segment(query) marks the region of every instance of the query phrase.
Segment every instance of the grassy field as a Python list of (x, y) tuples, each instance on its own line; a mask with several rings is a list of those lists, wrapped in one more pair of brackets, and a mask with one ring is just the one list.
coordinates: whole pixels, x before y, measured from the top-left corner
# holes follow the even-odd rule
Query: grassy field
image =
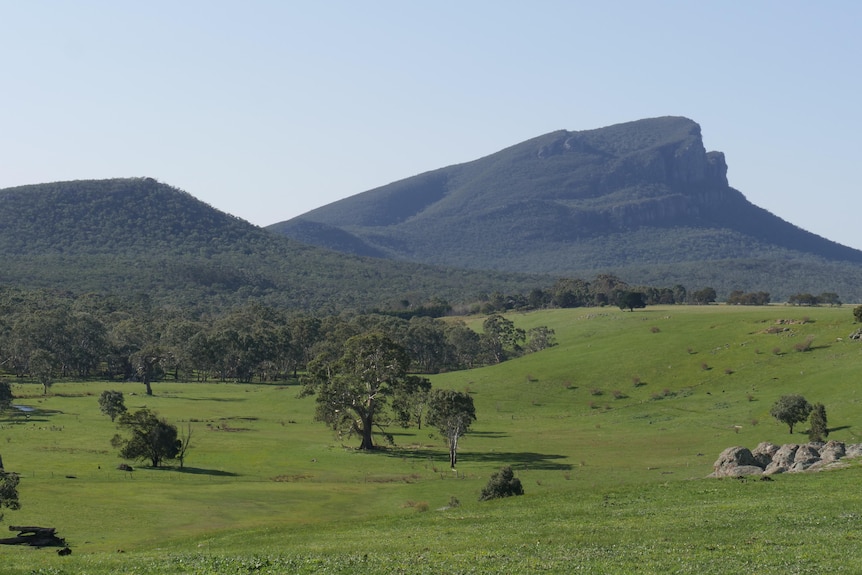
[[(157, 384), (152, 398), (137, 384), (59, 383), (43, 398), (37, 385), (15, 385), (16, 404), (36, 408), (0, 417), (0, 451), (7, 469), (21, 473), (21, 511), (7, 511), (4, 523), (55, 526), (73, 548), (73, 555), (59, 558), (52, 550), (0, 547), (1, 573), (441, 573), (550, 572), (619, 573), (783, 573), (862, 572), (862, 560), (855, 551), (862, 536), (861, 466), (818, 474), (777, 476), (773, 482), (704, 479), (720, 451), (729, 446), (807, 441), (769, 417), (769, 408), (781, 393), (800, 393), (827, 406), (832, 439), (860, 443), (858, 378), (862, 362), (862, 344), (847, 339), (854, 327), (851, 308), (656, 307), (631, 313), (614, 310), (560, 310), (511, 316), (521, 328), (545, 324), (557, 330), (558, 347), (489, 368), (434, 376), (434, 385), (470, 391), (478, 409), (475, 430), (463, 440), (457, 474), (448, 470), (445, 444), (431, 429), (394, 429), (396, 445), (376, 453), (360, 453), (336, 440), (323, 425), (313, 422), (314, 399), (298, 399), (295, 386), (218, 384)], [(194, 435), (185, 468), (116, 470), (119, 459), (109, 443), (117, 428), (98, 411), (97, 397), (105, 388), (124, 391), (129, 409), (146, 406), (180, 426), (192, 425)], [(492, 471), (511, 464), (525, 485), (526, 496), (479, 504), (478, 493)]]

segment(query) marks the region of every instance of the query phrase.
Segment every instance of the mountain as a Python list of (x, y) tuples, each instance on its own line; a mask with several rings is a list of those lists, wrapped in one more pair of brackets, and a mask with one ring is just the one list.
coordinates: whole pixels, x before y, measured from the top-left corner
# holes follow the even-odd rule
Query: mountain
[[(704, 150), (699, 124), (685, 117), (659, 117), (580, 132), (559, 131), (540, 136), (471, 162), (438, 169), (352, 196), (267, 228), (301, 241), (348, 253), (445, 266), (583, 277), (602, 271), (613, 271), (628, 281), (658, 284), (674, 282), (693, 287), (704, 281), (726, 292), (733, 289), (774, 291), (779, 297), (801, 292), (839, 291), (847, 299), (850, 291), (861, 300), (862, 253), (806, 231), (749, 202), (742, 193), (728, 186), (725, 155)], [(786, 269), (795, 269), (796, 277), (782, 277)]]
[(83, 293), (117, 294), (130, 297), (146, 296), (162, 304), (204, 311), (251, 301), (291, 308), (337, 311), (389, 305), (405, 299), (421, 303), (435, 297), (455, 302), (475, 299), (478, 294), (499, 289), (517, 291), (548, 283), (525, 275), (450, 270), (406, 262), (398, 262), (347, 255), (301, 243), (270, 232), (208, 206), (187, 193), (150, 178), (135, 178), (51, 183), (0, 189), (0, 287), (37, 288)]

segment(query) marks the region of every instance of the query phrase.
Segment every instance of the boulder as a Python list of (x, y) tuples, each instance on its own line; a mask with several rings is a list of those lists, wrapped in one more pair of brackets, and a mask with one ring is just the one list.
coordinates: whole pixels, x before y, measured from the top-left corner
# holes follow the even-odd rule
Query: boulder
[(765, 469), (764, 473), (768, 475), (786, 472), (791, 468), (794, 462), (795, 454), (799, 447), (797, 444), (785, 444), (774, 454), (771, 462)]
[(780, 448), (776, 445), (770, 442), (762, 442), (751, 452), (757, 461), (759, 466), (765, 469), (772, 461), (773, 458)]
[(847, 465), (840, 460), (862, 456), (862, 444), (847, 445), (835, 440), (827, 442), (812, 442), (805, 444), (785, 444), (780, 447), (768, 442), (761, 442), (753, 452), (744, 447), (736, 446), (724, 450), (714, 464), (714, 472), (708, 477), (741, 477), (749, 475), (762, 475), (766, 477), (773, 474), (788, 472), (815, 471)]
[(725, 449), (720, 455), (714, 466), (714, 470), (710, 477), (736, 477), (763, 474), (763, 468), (759, 465), (757, 460), (748, 448), (738, 446)]
[(848, 454), (844, 443), (832, 440), (823, 445), (820, 450), (820, 458), (825, 462), (833, 462), (843, 458)]
[(807, 469), (821, 460), (819, 449), (823, 444), (806, 444), (799, 446), (794, 455), (793, 462), (788, 471), (795, 472), (808, 470)]

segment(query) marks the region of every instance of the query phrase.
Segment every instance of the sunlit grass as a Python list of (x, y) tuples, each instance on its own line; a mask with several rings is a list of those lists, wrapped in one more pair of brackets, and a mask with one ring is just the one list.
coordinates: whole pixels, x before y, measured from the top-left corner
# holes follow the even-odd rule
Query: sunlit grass
[[(313, 419), (313, 399), (298, 399), (296, 386), (214, 384), (157, 384), (152, 398), (137, 384), (59, 383), (43, 398), (37, 385), (15, 386), (16, 403), (38, 408), (27, 418), (20, 412), (0, 417), (0, 452), (7, 469), (21, 473), (21, 510), (6, 513), (6, 523), (55, 526), (74, 549), (71, 557), (57, 557), (52, 551), (2, 547), (3, 573), (128, 573), (447, 572), (724, 573), (817, 573), (862, 571), (853, 551), (859, 539), (859, 468), (802, 476), (779, 476), (772, 482), (704, 480), (719, 452), (727, 446), (807, 441), (770, 418), (769, 408), (781, 393), (799, 393), (826, 406), (833, 439), (858, 443), (858, 372), (862, 362), (862, 345), (843, 339), (854, 329), (851, 309), (748, 308), (712, 307), (649, 308), (633, 313), (610, 310), (567, 310), (512, 316), (522, 328), (546, 324), (557, 331), (558, 347), (490, 368), (434, 376), (434, 384), (471, 392), (479, 416), (473, 432), (463, 439), (457, 474), (448, 469), (445, 445), (431, 429), (393, 429), (397, 445), (372, 454), (354, 451), (356, 440), (340, 441)], [(121, 461), (108, 443), (117, 428), (98, 411), (97, 397), (103, 389), (120, 389), (131, 409), (146, 406), (180, 426), (193, 425), (193, 443), (184, 470), (139, 468), (130, 474), (115, 469)], [(526, 496), (483, 504), (475, 500), (491, 472), (510, 464), (524, 484)], [(813, 336), (811, 351), (794, 351), (793, 343)], [(788, 331), (769, 330), (778, 319), (791, 320)], [(462, 505), (445, 510), (453, 497)]]

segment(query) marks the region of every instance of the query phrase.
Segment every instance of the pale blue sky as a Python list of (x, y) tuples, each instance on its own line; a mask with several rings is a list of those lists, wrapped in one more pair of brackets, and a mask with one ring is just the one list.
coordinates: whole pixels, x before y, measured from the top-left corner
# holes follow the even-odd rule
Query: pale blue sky
[(810, 2), (530, 1), (262, 1), (0, 0), (0, 188), (59, 180), (149, 176), (185, 190), (214, 207), (262, 226), (281, 221), (338, 199), (429, 170), (474, 159), (555, 129), (584, 130), (653, 116), (682, 115), (701, 123), (706, 149), (726, 152), (729, 182), (758, 205), (810, 231), (862, 250), (857, 136), (862, 130), (860, 57), (862, 53), (862, 3), (855, 1)]

